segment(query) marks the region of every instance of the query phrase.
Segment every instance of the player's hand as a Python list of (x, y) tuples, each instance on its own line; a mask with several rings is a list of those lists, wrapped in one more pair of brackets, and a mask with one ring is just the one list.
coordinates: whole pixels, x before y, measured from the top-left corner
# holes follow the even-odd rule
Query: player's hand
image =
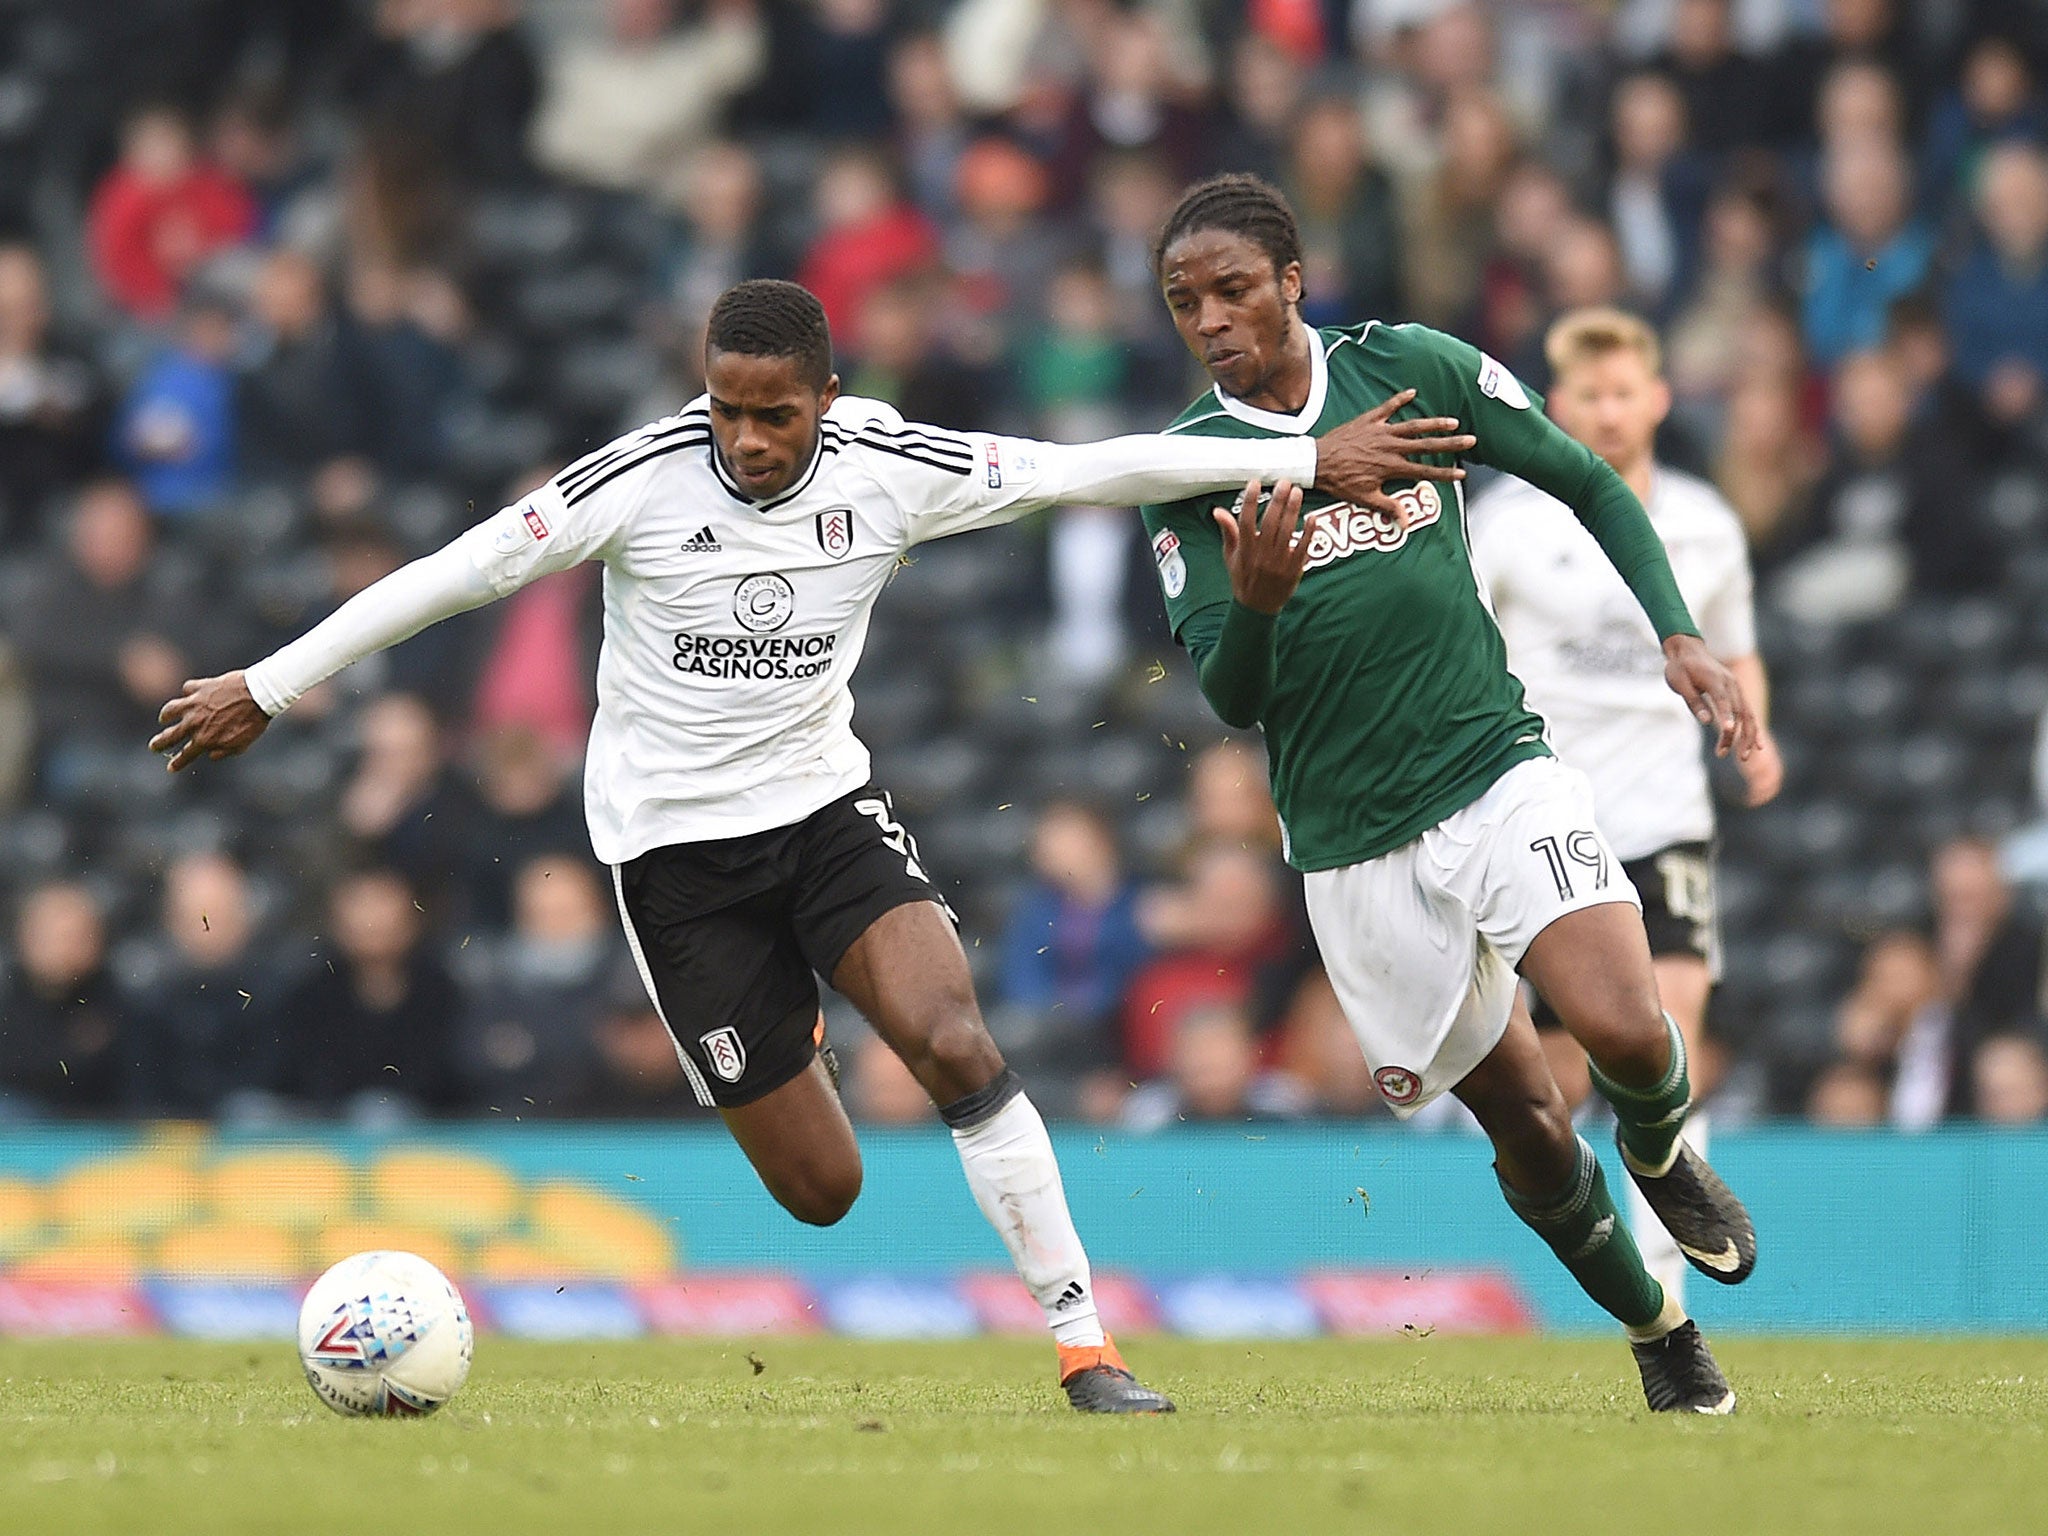
[(1745, 784), (1745, 804), (1752, 808), (1769, 803), (1781, 790), (1784, 777), (1783, 761), (1773, 734), (1766, 728), (1758, 727), (1756, 749), (1747, 756), (1738, 758), (1737, 765)]
[(1257, 478), (1248, 483), (1234, 507), (1211, 509), (1222, 533), (1224, 558), (1230, 575), (1233, 598), (1244, 606), (1263, 613), (1277, 614), (1296, 590), (1305, 571), (1310, 540), (1299, 524), (1303, 491), (1284, 479), (1278, 481), (1262, 517), (1259, 508), (1261, 484)]
[(1414, 388), (1401, 390), (1377, 406), (1318, 439), (1314, 488), (1340, 500), (1385, 513), (1405, 528), (1408, 511), (1382, 490), (1386, 481), (1463, 480), (1463, 467), (1422, 462), (1426, 455), (1461, 455), (1476, 446), (1476, 436), (1460, 432), (1457, 418), (1430, 417), (1394, 422), (1388, 419), (1415, 398)]
[(266, 729), (272, 718), (254, 701), (241, 670), (216, 677), (185, 681), (180, 694), (163, 705), (158, 718), (163, 727), (148, 743), (152, 752), (169, 754), (168, 771), (175, 773), (203, 755), (216, 760), (244, 753)]
[(1715, 754), (1723, 757), (1733, 750), (1740, 765), (1758, 749), (1759, 726), (1753, 711), (1732, 671), (1711, 654), (1699, 637), (1680, 634), (1668, 638), (1663, 643), (1666, 683), (1683, 698), (1697, 719), (1716, 730)]

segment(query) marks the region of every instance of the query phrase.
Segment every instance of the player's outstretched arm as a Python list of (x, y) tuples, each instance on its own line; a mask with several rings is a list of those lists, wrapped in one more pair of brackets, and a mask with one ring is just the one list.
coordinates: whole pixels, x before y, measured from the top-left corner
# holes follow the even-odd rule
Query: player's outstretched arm
[(169, 754), (167, 769), (174, 773), (202, 756), (218, 760), (248, 750), (274, 717), (311, 688), (356, 661), (396, 643), (441, 620), (485, 604), (502, 594), (471, 556), (465, 540), (460, 538), (437, 552), (409, 564), (358, 593), (310, 631), (247, 670), (191, 681), (159, 712), (162, 728), (150, 742), (151, 751)]
[[(1477, 441), (1451, 418), (1388, 419), (1415, 395), (1407, 389), (1324, 435), (1247, 438), (1183, 434), (1132, 435), (1077, 445), (969, 433), (963, 446), (973, 458), (967, 468), (933, 474), (929, 501), (913, 511), (912, 543), (1008, 521), (1036, 510), (1060, 504), (1103, 505), (1164, 504), (1231, 491), (1250, 480), (1310, 486), (1336, 499), (1401, 515), (1399, 506), (1380, 492), (1387, 480), (1462, 480), (1462, 467), (1424, 462), (1428, 456), (1462, 454)], [(959, 435), (913, 426), (910, 430), (961, 440)], [(913, 504), (922, 496), (905, 490)]]
[(1081, 445), (1032, 444), (1045, 470), (1034, 500), (1042, 504), (1069, 502), (1099, 504), (1162, 503), (1229, 490), (1253, 478), (1269, 483), (1283, 479), (1359, 505), (1394, 504), (1380, 492), (1387, 480), (1430, 479), (1452, 481), (1464, 478), (1463, 467), (1425, 462), (1426, 456), (1463, 454), (1477, 443), (1453, 418), (1423, 418), (1395, 423), (1388, 418), (1415, 397), (1410, 388), (1318, 438), (1249, 439), (1187, 435), (1134, 436)]

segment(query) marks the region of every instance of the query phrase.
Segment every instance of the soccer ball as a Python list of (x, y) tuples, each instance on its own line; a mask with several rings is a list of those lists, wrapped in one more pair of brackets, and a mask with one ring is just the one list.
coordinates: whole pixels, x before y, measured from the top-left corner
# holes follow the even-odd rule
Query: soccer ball
[(301, 1307), (298, 1329), (300, 1357), (310, 1386), (329, 1407), (346, 1415), (419, 1416), (435, 1411), (461, 1388), (472, 1366), (473, 1330), (464, 1300), (451, 1282), (429, 1261), (403, 1250), (359, 1253), (332, 1266), (310, 1289)]

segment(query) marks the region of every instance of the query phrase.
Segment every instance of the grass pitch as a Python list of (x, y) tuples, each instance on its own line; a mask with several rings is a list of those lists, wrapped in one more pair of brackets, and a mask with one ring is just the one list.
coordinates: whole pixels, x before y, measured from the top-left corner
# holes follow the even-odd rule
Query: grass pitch
[(1611, 1340), (1411, 1340), (1234, 1345), (1131, 1339), (1133, 1362), (1181, 1401), (1175, 1418), (1118, 1422), (1074, 1416), (1050, 1382), (1051, 1350), (1030, 1340), (917, 1345), (779, 1339), (739, 1343), (524, 1344), (485, 1337), (470, 1384), (453, 1405), (428, 1421), (346, 1421), (320, 1406), (300, 1379), (289, 1348), (157, 1341), (0, 1342), (0, 1529), (40, 1535), (404, 1531), (467, 1533), (865, 1533), (1075, 1534), (1573, 1532), (2021, 1534), (2048, 1530), (2048, 1340), (1729, 1341), (1718, 1352), (1744, 1399), (1735, 1420), (1673, 1420), (1645, 1412), (1624, 1345)]

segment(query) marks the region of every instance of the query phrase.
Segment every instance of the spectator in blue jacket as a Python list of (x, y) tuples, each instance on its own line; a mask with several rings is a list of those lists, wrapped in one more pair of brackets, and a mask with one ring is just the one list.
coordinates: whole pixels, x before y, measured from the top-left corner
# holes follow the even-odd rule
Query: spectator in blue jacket
[(1053, 1019), (1061, 1035), (1100, 1035), (1106, 1056), (1114, 1056), (1114, 1018), (1123, 993), (1150, 953), (1136, 922), (1136, 889), (1123, 873), (1113, 828), (1102, 812), (1074, 800), (1059, 800), (1045, 808), (1034, 831), (1030, 860), (1037, 880), (1018, 903), (1005, 934), (999, 988), (1004, 1003)]
[(1910, 176), (1904, 154), (1895, 142), (1869, 135), (1829, 147), (1822, 168), (1822, 193), (1827, 220), (1813, 235), (1808, 248), (1802, 325), (1813, 362), (1829, 369), (1850, 352), (1881, 343), (1889, 304), (1919, 287), (1927, 277), (1935, 246), (1933, 234), (1912, 218)]
[(131, 476), (152, 512), (175, 518), (202, 514), (218, 506), (233, 490), (238, 450), (236, 380), (229, 362), (237, 344), (237, 315), (220, 297), (203, 294), (188, 300), (179, 322), (176, 340), (150, 362), (120, 405), (114, 431), (114, 454), (119, 465)]
[(1964, 58), (1959, 81), (1937, 104), (1926, 131), (1923, 161), (1928, 195), (1935, 208), (1945, 210), (1961, 202), (1977, 173), (1983, 156), (1999, 143), (2017, 140), (2040, 142), (2048, 133), (2048, 108), (2025, 54), (2012, 38), (1991, 34), (1973, 44)]
[(2032, 144), (2010, 142), (1993, 149), (1984, 160), (1977, 187), (1976, 207), (1985, 238), (1948, 283), (1944, 305), (1956, 375), (1980, 393), (1995, 416), (2010, 421), (2029, 413), (2040, 400), (2043, 380), (2048, 378), (2048, 155)]

